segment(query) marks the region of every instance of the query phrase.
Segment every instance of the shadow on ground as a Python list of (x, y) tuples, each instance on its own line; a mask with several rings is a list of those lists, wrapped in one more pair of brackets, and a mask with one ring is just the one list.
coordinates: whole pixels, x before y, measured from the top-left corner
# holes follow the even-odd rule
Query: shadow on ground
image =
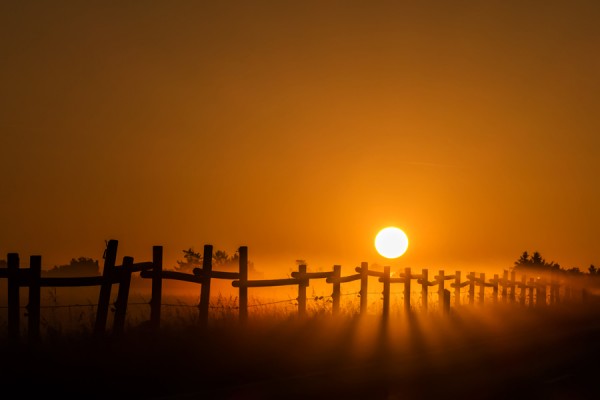
[(323, 315), (303, 320), (292, 317), (266, 323), (250, 323), (243, 328), (233, 322), (212, 325), (204, 332), (193, 326), (170, 327), (156, 336), (142, 327), (132, 328), (120, 338), (67, 337), (48, 339), (38, 346), (3, 346), (1, 357), (2, 390), (29, 397), (38, 392), (63, 398), (196, 399), (387, 399), (419, 399), (440, 398), (491, 399), (525, 398), (548, 399), (600, 399), (600, 308), (560, 305), (539, 309), (488, 305), (484, 308), (470, 307), (461, 308), (446, 316), (435, 313), (390, 316), (387, 322), (379, 316), (333, 318)]

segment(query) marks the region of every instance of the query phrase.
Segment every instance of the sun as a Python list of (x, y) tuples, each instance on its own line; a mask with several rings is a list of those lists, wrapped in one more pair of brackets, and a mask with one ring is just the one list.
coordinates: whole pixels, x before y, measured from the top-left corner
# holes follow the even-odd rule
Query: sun
[(379, 254), (387, 258), (393, 259), (402, 256), (406, 251), (408, 247), (408, 237), (401, 229), (391, 226), (383, 229), (376, 235), (375, 242), (375, 247)]

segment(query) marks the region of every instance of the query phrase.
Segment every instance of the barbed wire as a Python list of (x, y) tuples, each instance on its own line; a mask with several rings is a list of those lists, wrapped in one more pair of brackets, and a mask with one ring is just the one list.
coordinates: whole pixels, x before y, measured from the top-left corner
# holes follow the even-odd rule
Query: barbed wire
[[(90, 304), (46, 305), (39, 305), (39, 309), (73, 308), (82, 307), (89, 307), (91, 308), (98, 307), (98, 303)], [(291, 305), (297, 306), (298, 297), (293, 299), (280, 300), (261, 303), (248, 304), (248, 308), (260, 307), (277, 304), (288, 303)], [(199, 304), (189, 304), (161, 303), (161, 306), (170, 307), (176, 307), (199, 308)], [(307, 301), (309, 300), (316, 301), (328, 299), (332, 299), (334, 295), (319, 295), (317, 296), (311, 296), (307, 297)], [(518, 300), (522, 295), (515, 290), (506, 296), (507, 300)], [(239, 309), (240, 306), (212, 305), (208, 308), (215, 309)], [(461, 295), (461, 299), (468, 296), (471, 292), (469, 287), (465, 286), (458, 291)], [(432, 291), (427, 294), (428, 301), (435, 302), (435, 297), (439, 296), (438, 291)], [(127, 306), (147, 306), (152, 303), (148, 301), (146, 302), (128, 302)], [(411, 296), (422, 302), (422, 292), (415, 291), (411, 291)], [(360, 297), (361, 293), (360, 291), (345, 293), (340, 293), (340, 297), (345, 296), (355, 296)], [(405, 297), (405, 293), (402, 291), (390, 292), (390, 295)], [(367, 292), (367, 295), (376, 295), (383, 296), (383, 292)], [(489, 288), (484, 288), (486, 295), (486, 299), (491, 297)], [(29, 305), (20, 305), (18, 308), (28, 310)], [(506, 298), (501, 293), (498, 293), (498, 300)], [(474, 292), (475, 297), (479, 298), (481, 292)], [(7, 306), (0, 306), (3, 311), (10, 308)], [(117, 306), (116, 301), (110, 304), (113, 308)], [(456, 290), (451, 290), (451, 294), (455, 294)], [(525, 297), (529, 300), (529, 294)]]

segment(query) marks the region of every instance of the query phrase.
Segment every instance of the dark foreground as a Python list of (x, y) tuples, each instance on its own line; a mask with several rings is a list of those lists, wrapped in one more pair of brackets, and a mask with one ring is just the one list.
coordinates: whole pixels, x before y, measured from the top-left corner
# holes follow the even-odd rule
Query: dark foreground
[(252, 324), (243, 329), (225, 321), (202, 332), (193, 327), (167, 327), (161, 335), (153, 336), (141, 327), (129, 330), (122, 338), (63, 337), (45, 340), (38, 348), (2, 345), (0, 376), (3, 394), (18, 393), (20, 398), (30, 398), (41, 392), (46, 397), (89, 399), (323, 399), (417, 399), (443, 398), (452, 399), (600, 399), (600, 307), (580, 305), (523, 310), (517, 306), (504, 307), (464, 308), (446, 316), (435, 314), (391, 317), (387, 325), (378, 317), (332, 319), (325, 315), (301, 321), (294, 319)]

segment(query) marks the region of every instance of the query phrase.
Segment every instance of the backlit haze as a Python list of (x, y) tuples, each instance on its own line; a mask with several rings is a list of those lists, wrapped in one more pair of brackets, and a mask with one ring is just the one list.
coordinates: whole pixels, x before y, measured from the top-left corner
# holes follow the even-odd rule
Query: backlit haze
[[(301, 258), (315, 271), (341, 263), (344, 275), (363, 261), (395, 267), (495, 271), (510, 268), (523, 251), (537, 252), (566, 268), (600, 264), (600, 185), (600, 141), (598, 111), (600, 87), (600, 3), (594, 1), (384, 2), (273, 2), (251, 1), (215, 2), (22, 2), (10, 1), (0, 4), (0, 258), (17, 251), (26, 264), (29, 255), (41, 254), (44, 268), (68, 262), (73, 257), (101, 258), (105, 239), (119, 239), (119, 259), (127, 254), (142, 262), (151, 259), (153, 245), (163, 245), (166, 269), (183, 257), (182, 249), (210, 244), (231, 254), (245, 244), (256, 269), (273, 278), (287, 275)], [(378, 254), (372, 242), (378, 230), (395, 225), (407, 234), (411, 244), (404, 256), (391, 261)]]

